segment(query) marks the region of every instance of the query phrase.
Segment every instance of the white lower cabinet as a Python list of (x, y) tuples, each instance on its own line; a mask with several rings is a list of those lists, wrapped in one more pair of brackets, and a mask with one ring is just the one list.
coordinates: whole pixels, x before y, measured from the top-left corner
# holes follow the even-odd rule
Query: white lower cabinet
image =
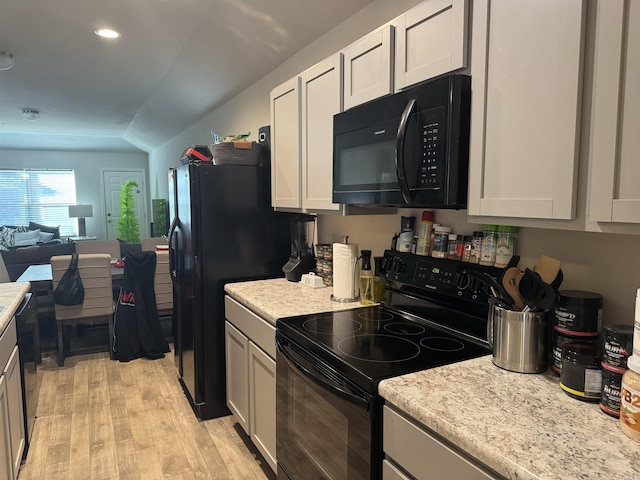
[(482, 466), (474, 463), (460, 452), (442, 442), (422, 426), (408, 419), (388, 406), (383, 406), (383, 447), (385, 460), (383, 462), (383, 480), (433, 479), (498, 480), (500, 477), (490, 472)]
[(12, 479), (17, 479), (26, 441), (22, 395), (22, 386), (20, 372), (19, 352), (17, 342), (15, 319), (12, 319), (5, 331), (0, 338), (0, 394), (0, 455), (1, 459), (0, 470), (1, 478)]
[(273, 470), (277, 470), (276, 455), (276, 403), (275, 338), (275, 327), (230, 297), (225, 296), (225, 328), (227, 404), (234, 416)]

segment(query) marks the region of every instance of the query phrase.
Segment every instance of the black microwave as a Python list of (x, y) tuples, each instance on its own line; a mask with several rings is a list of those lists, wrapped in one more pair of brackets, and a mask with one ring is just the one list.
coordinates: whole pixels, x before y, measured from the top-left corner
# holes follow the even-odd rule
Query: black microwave
[(467, 205), (471, 79), (469, 75), (449, 74), (426, 82), (410, 89), (357, 106), (334, 116), (333, 175), (333, 192), (332, 199), (334, 203), (361, 205), (382, 205), (400, 207), (423, 207), (449, 209), (464, 209)]

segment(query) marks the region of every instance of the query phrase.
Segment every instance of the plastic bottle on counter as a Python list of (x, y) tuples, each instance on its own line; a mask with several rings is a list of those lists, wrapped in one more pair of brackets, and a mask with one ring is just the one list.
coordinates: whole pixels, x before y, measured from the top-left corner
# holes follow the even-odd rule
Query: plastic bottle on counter
[(515, 254), (517, 234), (519, 230), (518, 227), (510, 226), (498, 226), (497, 229), (496, 254), (494, 267), (503, 268), (507, 266), (511, 258)]
[(432, 211), (425, 210), (422, 214), (421, 220), (418, 228), (416, 254), (419, 255), (425, 256), (429, 255), (429, 251), (432, 228), (433, 228), (434, 212)]
[(483, 228), (483, 237), (479, 264), (487, 266), (492, 266), (495, 264), (496, 254), (497, 230), (497, 226), (495, 225), (485, 224)]
[(628, 369), (622, 376), (620, 406), (620, 422), (621, 428), (625, 434), (634, 440), (640, 443), (640, 407), (638, 406), (640, 402), (640, 356), (637, 355), (640, 353), (640, 288), (638, 288), (636, 294), (633, 349), (633, 355), (629, 357), (627, 363)]
[(432, 257), (437, 258), (446, 258), (448, 249), (448, 238), (451, 231), (451, 227), (447, 227), (439, 225), (435, 230), (435, 235), (433, 248), (432, 253)]
[(362, 249), (361, 252), (362, 260), (360, 276), (361, 288), (360, 303), (364, 305), (369, 305), (374, 304), (374, 276), (371, 267), (371, 250)]

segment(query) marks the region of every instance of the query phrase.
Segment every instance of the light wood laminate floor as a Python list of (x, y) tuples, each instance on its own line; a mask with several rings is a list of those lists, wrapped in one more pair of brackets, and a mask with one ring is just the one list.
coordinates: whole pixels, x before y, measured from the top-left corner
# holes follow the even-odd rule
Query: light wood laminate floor
[(66, 357), (64, 368), (57, 367), (53, 358), (44, 358), (40, 367), (43, 377), (32, 443), (27, 458), (20, 471), (19, 480), (44, 479), (78, 479), (87, 480), (110, 479), (276, 479), (274, 475), (232, 416), (204, 421), (197, 420), (178, 382), (172, 355), (154, 361), (139, 359), (126, 363), (110, 360), (107, 353)]

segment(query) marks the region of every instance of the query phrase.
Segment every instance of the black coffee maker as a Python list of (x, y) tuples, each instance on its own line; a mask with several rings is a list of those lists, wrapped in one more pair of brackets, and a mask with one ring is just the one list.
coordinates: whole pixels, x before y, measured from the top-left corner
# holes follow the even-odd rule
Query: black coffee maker
[(303, 274), (309, 273), (314, 270), (316, 265), (313, 246), (313, 242), (315, 222), (315, 216), (304, 214), (292, 214), (289, 219), (291, 238), (291, 251), (288, 262), (281, 268), (285, 274), (286, 279), (292, 282), (299, 282)]

